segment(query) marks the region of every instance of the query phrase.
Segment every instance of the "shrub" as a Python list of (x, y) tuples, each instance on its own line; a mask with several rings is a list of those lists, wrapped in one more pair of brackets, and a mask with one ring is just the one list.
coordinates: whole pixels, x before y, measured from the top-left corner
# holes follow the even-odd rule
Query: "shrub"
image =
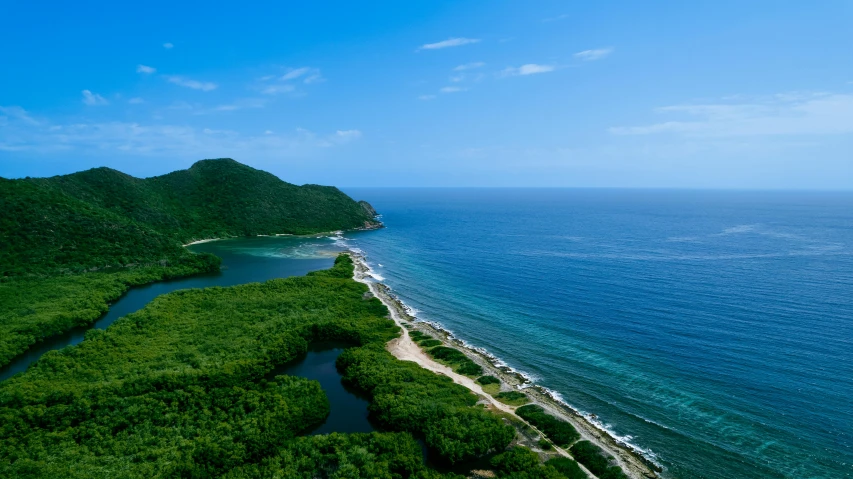
[(433, 347), (429, 352), (432, 357), (437, 360), (441, 360), (450, 363), (456, 363), (463, 362), (468, 359), (463, 352), (456, 349), (444, 346)]
[(567, 447), (580, 438), (580, 434), (575, 429), (572, 425), (567, 422), (545, 413), (543, 408), (533, 404), (520, 407), (516, 410), (516, 414), (530, 423), (541, 431), (556, 444), (563, 447)]
[(582, 464), (600, 479), (627, 479), (627, 477), (619, 467), (611, 464), (612, 458), (606, 455), (600, 448), (588, 441), (580, 441), (571, 448), (571, 452), (575, 459)]
[(494, 384), (500, 384), (500, 380), (497, 378), (493, 376), (481, 376), (476, 380), (479, 384), (483, 385)]
[(456, 369), (457, 373), (472, 377), (480, 376), (483, 372), (482, 367), (472, 361), (469, 360)]
[(441, 341), (433, 339), (429, 339), (421, 341), (420, 340), (419, 344), (421, 347), (428, 348), (441, 345)]
[(491, 465), (500, 472), (519, 472), (527, 470), (539, 465), (540, 461), (538, 455), (534, 452), (524, 447), (513, 447), (513, 448), (492, 458)]
[(566, 457), (557, 457), (549, 460), (544, 464), (552, 467), (562, 474), (567, 479), (587, 479), (588, 477), (586, 473), (581, 469), (577, 462)]
[(516, 391), (507, 391), (498, 393), (495, 397), (500, 401), (506, 404), (515, 406), (520, 405), (526, 404), (529, 400), (526, 394)]

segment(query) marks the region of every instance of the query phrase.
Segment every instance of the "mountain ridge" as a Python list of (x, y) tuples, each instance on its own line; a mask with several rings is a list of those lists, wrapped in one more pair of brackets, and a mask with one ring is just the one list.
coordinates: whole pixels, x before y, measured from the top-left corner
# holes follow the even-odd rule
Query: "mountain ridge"
[(137, 178), (114, 169), (102, 167), (49, 178), (0, 179), (0, 276), (15, 276), (35, 271), (56, 270), (75, 272), (96, 268), (170, 260), (187, 254), (180, 245), (200, 238), (250, 236), (265, 234), (309, 234), (329, 231), (380, 227), (375, 211), (367, 202), (357, 202), (336, 188), (311, 184), (299, 186), (284, 181), (270, 173), (255, 169), (231, 159), (211, 159), (196, 162), (190, 168), (148, 178)]

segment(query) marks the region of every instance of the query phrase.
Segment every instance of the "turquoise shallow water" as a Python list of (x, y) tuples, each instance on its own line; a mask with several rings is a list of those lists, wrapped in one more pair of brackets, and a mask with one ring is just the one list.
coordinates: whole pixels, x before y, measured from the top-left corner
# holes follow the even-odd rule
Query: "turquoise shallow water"
[(577, 409), (596, 416), (605, 427), (643, 450), (666, 468), (667, 476), (685, 478), (853, 478), (853, 198), (853, 194), (596, 190), (451, 189), (350, 189), (346, 193), (372, 202), (388, 227), (382, 231), (351, 233), (340, 244), (363, 249), (376, 273), (423, 319), (439, 322), (472, 345), (485, 348), (556, 393)]

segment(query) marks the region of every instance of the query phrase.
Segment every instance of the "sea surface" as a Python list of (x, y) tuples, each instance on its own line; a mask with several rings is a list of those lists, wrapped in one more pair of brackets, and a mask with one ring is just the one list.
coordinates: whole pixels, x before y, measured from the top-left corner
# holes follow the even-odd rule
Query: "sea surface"
[(369, 200), (388, 227), (380, 231), (348, 233), (337, 244), (364, 250), (376, 275), (425, 321), (436, 321), (472, 345), (486, 349), (593, 418), (617, 436), (639, 448), (665, 468), (667, 478), (853, 478), (853, 193), (560, 189), (346, 189), (353, 198)]

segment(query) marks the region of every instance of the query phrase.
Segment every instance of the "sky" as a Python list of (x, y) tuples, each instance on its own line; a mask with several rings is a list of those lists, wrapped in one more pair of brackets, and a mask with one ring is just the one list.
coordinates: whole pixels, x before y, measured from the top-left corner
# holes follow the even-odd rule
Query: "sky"
[(0, 14), (0, 177), (51, 176), (105, 165), (142, 178), (186, 168), (201, 159), (227, 157), (275, 174), (288, 182), (359, 186), (496, 186), (799, 189), (853, 189), (853, 1), (602, 1), (472, 0), (273, 2), (65, 2), (4, 2)]

